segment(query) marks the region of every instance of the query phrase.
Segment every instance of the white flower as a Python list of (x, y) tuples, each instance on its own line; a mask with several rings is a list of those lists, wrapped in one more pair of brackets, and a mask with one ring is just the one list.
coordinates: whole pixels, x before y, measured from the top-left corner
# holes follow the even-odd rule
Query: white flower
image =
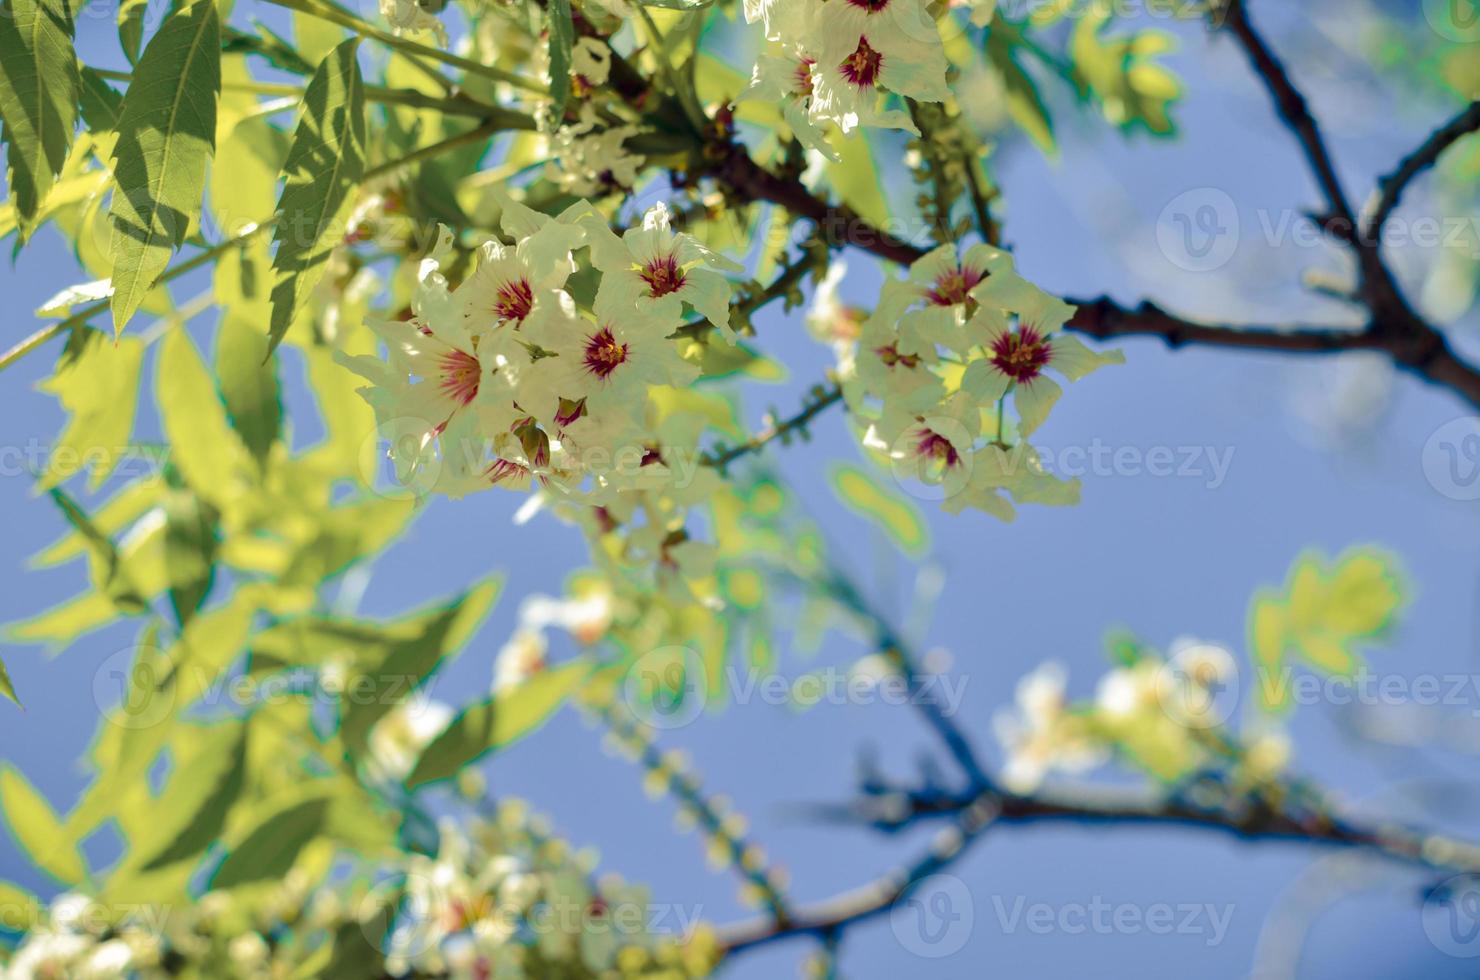
[(543, 633), (537, 630), (517, 629), (500, 650), (496, 658), (493, 690), (497, 692), (518, 686), (545, 667), (548, 644)]
[(369, 767), (380, 778), (395, 780), (403, 779), (409, 774), (423, 751), (451, 722), (454, 712), (447, 704), (418, 698), (398, 705), (376, 723), (369, 736)]
[[(579, 419), (588, 421), (587, 431), (613, 422), (641, 424), (649, 388), (656, 385), (684, 386), (698, 376), (698, 367), (683, 360), (670, 336), (680, 323), (674, 307), (660, 304), (641, 307), (608, 292), (597, 297), (593, 319), (580, 316), (565, 295), (551, 292), (538, 297), (525, 328), (532, 342), (555, 356), (544, 356), (535, 361), (522, 405), (543, 423), (574, 433), (580, 442)], [(561, 404), (579, 406), (573, 417), (561, 413)]]
[(817, 27), (821, 48), (813, 74), (814, 84), (810, 109), (813, 121), (828, 119), (836, 122), (845, 133), (860, 125), (900, 128), (919, 135), (917, 130), (904, 110), (882, 110), (879, 105), (886, 91), (921, 101), (942, 102), (950, 96), (945, 77), (947, 63), (936, 25), (917, 0), (831, 0), (824, 4)]
[(644, 213), (642, 225), (627, 230), (619, 239), (598, 211), (588, 206), (579, 217), (588, 232), (592, 262), (603, 274), (596, 304), (606, 303), (612, 310), (629, 303), (674, 320), (681, 314), (680, 302), (691, 305), (733, 343), (734, 334), (730, 326), (730, 282), (716, 270), (740, 272), (742, 267), (710, 250), (691, 235), (673, 232), (667, 206), (660, 202)]
[(444, 48), (448, 43), (448, 36), (445, 27), (432, 11), (445, 8), (445, 0), (379, 0), (379, 11), (396, 34), (410, 33), (425, 30), (433, 31)]
[(560, 127), (548, 140), (545, 175), (564, 190), (578, 197), (598, 197), (620, 190), (628, 190), (634, 186), (645, 158), (627, 151), (623, 144), (638, 132), (637, 126), (627, 125), (604, 128), (594, 106), (589, 103), (582, 104), (578, 122)]
[(1034, 792), (1050, 770), (1083, 771), (1099, 763), (1104, 753), (1089, 737), (1077, 720), (1068, 713), (1065, 695), (1066, 673), (1061, 665), (1049, 661), (1019, 681), (1016, 693), (1016, 711), (999, 713), (994, 719), (994, 728), (1007, 753), (1002, 782), (1014, 793)]

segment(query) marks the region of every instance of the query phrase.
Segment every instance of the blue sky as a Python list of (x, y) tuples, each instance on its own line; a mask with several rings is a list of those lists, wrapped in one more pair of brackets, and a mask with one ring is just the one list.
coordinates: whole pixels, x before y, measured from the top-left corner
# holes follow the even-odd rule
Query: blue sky
[[(1045, 447), (1198, 453), (1204, 461), (1192, 475), (1088, 474), (1076, 509), (1026, 508), (1011, 526), (978, 514), (929, 514), (943, 590), (922, 645), (949, 651), (966, 693), (959, 721), (995, 757), (990, 721), (1021, 675), (1048, 658), (1068, 665), (1072, 693), (1088, 695), (1103, 668), (1102, 634), (1120, 625), (1161, 646), (1186, 633), (1242, 649), (1245, 604), (1258, 585), (1277, 582), (1298, 553), (1375, 542), (1399, 554), (1415, 595), (1392, 645), (1371, 657), (1373, 671), (1402, 678), (1477, 674), (1478, 505), (1440, 494), (1425, 476), (1424, 447), (1441, 426), (1474, 413), (1453, 395), (1369, 362), (1165, 348), (1146, 340), (1124, 343), (1127, 362), (1074, 385), (1040, 435)], [(1114, 975), (1249, 977), (1267, 920), (1290, 924), (1292, 895), (1337, 894), (1309, 928), (1299, 977), (1469, 977), (1473, 961), (1447, 955), (1426, 937), (1419, 909), (1427, 877), (1288, 844), (1250, 845), (1193, 831), (1027, 826), (995, 829), (956, 868), (968, 918), (963, 948), (949, 957), (922, 959), (886, 918), (851, 932), (839, 962), (849, 978)], [(1126, 141), (1097, 121), (1064, 126), (1057, 161), (1014, 139), (998, 150), (1007, 234), (1028, 277), (1062, 294), (1154, 298), (1177, 311), (1238, 322), (1353, 322), (1350, 311), (1299, 288), (1306, 269), (1345, 270), (1343, 255), (1278, 234), (1281, 216), (1319, 203), (1298, 151), (1232, 44), (1189, 28), (1170, 63), (1187, 82), (1177, 142)], [(817, 900), (859, 884), (918, 852), (925, 835), (892, 837), (807, 823), (789, 805), (849, 796), (859, 747), (872, 746), (888, 770), (903, 775), (936, 746), (912, 712), (896, 706), (822, 705), (808, 712), (758, 703), (728, 706), (660, 737), (661, 746), (686, 749), (712, 790), (730, 796), (775, 859), (790, 871), (797, 901)], [(655, 896), (724, 923), (745, 916), (730, 876), (705, 870), (701, 841), (672, 833), (673, 805), (644, 797), (636, 769), (603, 753), (598, 733), (567, 712), (485, 768), (494, 793), (526, 797), (568, 838), (600, 848), (606, 868), (651, 884)], [(449, 593), (491, 570), (507, 571), (513, 583), (483, 631), (432, 690), (452, 703), (489, 683), (492, 661), (523, 594), (554, 591), (585, 555), (578, 533), (544, 518), (519, 528), (509, 520), (520, 499), (490, 492), (461, 502), (440, 501), (376, 564), (361, 608), (387, 615)], [(1325, 3), (1298, 12), (1256, 2), (1254, 13), (1293, 58), (1356, 200), (1447, 111), (1375, 83), (1333, 43), (1349, 25)], [(1334, 791), (1355, 812), (1406, 816), (1477, 836), (1474, 752), (1382, 745), (1357, 736), (1353, 711), (1317, 704), (1295, 717), (1296, 768)], [(53, 659), (37, 648), (3, 647), (27, 711), (0, 710), (0, 746), (56, 805), (70, 804), (85, 782), (75, 763), (94, 729), (94, 672), (133, 637), (131, 627), (95, 632)], [(812, 440), (768, 455), (884, 610), (906, 620), (918, 570), (834, 502), (824, 479), (829, 461), (858, 458), (842, 417), (832, 413), (815, 423)], [(0, 478), (0, 516), (8, 545), (0, 571), (0, 620), (13, 621), (72, 594), (85, 584), (81, 566), (29, 574), (25, 559), (63, 531), (60, 518), (21, 475)], [(1158, 248), (1158, 220), (1178, 195), (1226, 193), (1241, 227), (1228, 262), (1213, 272), (1187, 272)], [(788, 381), (750, 398), (752, 422), (766, 405), (794, 406), (828, 366), (828, 352), (809, 340), (796, 313), (769, 310), (757, 320), (759, 345), (788, 368)], [(12, 342), (33, 329), (27, 312), (77, 275), (60, 237), (48, 231), (0, 273)], [(50, 370), (52, 347), (8, 369), (0, 395), (0, 447), (48, 441), (63, 422), (53, 400), (33, 388)], [(1030, 929), (1018, 911), (1099, 905), (1146, 910), (1158, 904), (1205, 910), (1193, 931)], [(727, 975), (746, 979), (793, 975), (806, 940), (747, 955)], [(1425, 709), (1437, 729), (1473, 732), (1480, 696), (1453, 707)], [(836, 640), (809, 662), (787, 654), (783, 670), (846, 664), (863, 651)], [(851, 256), (850, 298), (869, 304), (879, 278), (870, 260)], [(0, 876), (42, 889), (9, 840), (0, 837)], [(1409, 245), (1394, 256), (1416, 286), (1434, 251)], [(1400, 214), (1416, 217), (1430, 200), (1420, 187)], [(1453, 329), (1474, 354), (1474, 317)], [(157, 431), (146, 396), (140, 434)], [(1205, 465), (1211, 454), (1228, 462), (1221, 479)]]

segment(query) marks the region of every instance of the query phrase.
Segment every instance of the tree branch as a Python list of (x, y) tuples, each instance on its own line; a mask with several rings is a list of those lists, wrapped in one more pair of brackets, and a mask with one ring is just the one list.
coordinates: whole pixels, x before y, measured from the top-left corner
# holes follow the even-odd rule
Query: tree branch
[(1392, 173), (1379, 179), (1378, 188), (1364, 210), (1364, 217), (1361, 225), (1363, 239), (1377, 243), (1385, 223), (1395, 209), (1408, 185), (1419, 175), (1437, 162), (1438, 158), (1452, 145), (1463, 137), (1480, 129), (1480, 101), (1474, 101), (1447, 124), (1435, 130), (1419, 148), (1403, 159)]

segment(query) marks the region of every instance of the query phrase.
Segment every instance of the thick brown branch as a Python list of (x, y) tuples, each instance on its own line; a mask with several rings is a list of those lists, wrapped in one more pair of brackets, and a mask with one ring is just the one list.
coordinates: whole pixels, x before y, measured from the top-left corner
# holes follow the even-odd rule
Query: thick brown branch
[[(1336, 353), (1355, 350), (1382, 350), (1401, 367), (1433, 383), (1449, 388), (1480, 408), (1480, 370), (1454, 355), (1443, 335), (1414, 316), (1392, 286), (1391, 299), (1364, 302), (1374, 313), (1368, 328), (1347, 330), (1311, 326), (1277, 327), (1206, 324), (1180, 317), (1147, 302), (1130, 309), (1105, 296), (1093, 300), (1067, 299), (1080, 308), (1068, 324), (1069, 328), (1103, 340), (1126, 336), (1158, 336), (1174, 347), (1191, 344), (1291, 353)], [(900, 264), (910, 264), (925, 255), (924, 250), (878, 228), (845, 207), (833, 205), (813, 194), (799, 180), (778, 176), (755, 164), (741, 146), (733, 144), (716, 174), (733, 192), (746, 199), (767, 201), (814, 222), (820, 237), (830, 244), (851, 246)]]
[(1474, 101), (1447, 124), (1434, 131), (1420, 147), (1402, 160), (1392, 173), (1378, 180), (1378, 189), (1366, 207), (1361, 227), (1363, 239), (1376, 243), (1380, 237), (1383, 226), (1397, 206), (1407, 186), (1418, 176), (1434, 164), (1447, 149), (1461, 138), (1480, 129), (1480, 101)]

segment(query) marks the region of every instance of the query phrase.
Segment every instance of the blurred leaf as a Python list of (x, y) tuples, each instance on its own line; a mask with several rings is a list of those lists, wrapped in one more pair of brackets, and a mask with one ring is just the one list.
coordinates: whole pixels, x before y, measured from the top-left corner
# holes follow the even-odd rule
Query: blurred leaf
[(70, 418), (58, 438), (39, 483), (41, 489), (54, 488), (85, 467), (89, 470), (88, 488), (96, 491), (126, 456), (134, 421), (144, 346), (137, 338), (120, 338), (116, 345), (94, 335), (74, 359), (60, 367), (54, 376), (41, 383), (42, 389), (56, 396)]
[(240, 491), (247, 454), (237, 434), (231, 427), (212, 377), (205, 367), (188, 333), (180, 329), (172, 329), (162, 339), (156, 378), (157, 398), (164, 432), (171, 449), (170, 461), (193, 490), (220, 510)]
[(365, 122), (363, 85), (357, 58), (358, 38), (351, 38), (334, 49), (317, 68), (304, 96), (305, 110), (293, 138), (284, 172), (285, 184), (278, 206), (279, 218), (275, 231), (276, 248), (269, 351), (278, 345), (321, 277), (331, 252), (344, 235), (347, 214), (365, 166)]
[(280, 578), (281, 585), (290, 586), (314, 586), (339, 573), (355, 561), (381, 550), (404, 530), (415, 511), (415, 501), (410, 499), (385, 499), (374, 498), (332, 509), (319, 515), (318, 531), (299, 548)]
[(169, 597), (177, 622), (183, 627), (201, 606), (209, 593), (214, 577), (216, 552), (218, 545), (214, 523), (208, 509), (194, 493), (183, 488), (169, 490), (165, 495), (163, 506), (165, 517), (165, 562), (169, 583)]
[(370, 731), (376, 723), (398, 704), (410, 700), (417, 688), (449, 656), (465, 644), (487, 615), (501, 591), (501, 579), (488, 579), (429, 616), (418, 617), (419, 632), (390, 639), (378, 648), (370, 647), (361, 658), (348, 682), (357, 695), (346, 703), (342, 711), (340, 734), (351, 756), (361, 755), (368, 744)]
[[(150, 478), (132, 482), (91, 513), (91, 523), (105, 535), (112, 537), (137, 520), (159, 502), (163, 481)], [(35, 567), (48, 567), (88, 554), (88, 546), (85, 534), (73, 528), (33, 558), (31, 564)]]
[(76, 885), (88, 876), (87, 866), (75, 843), (65, 832), (50, 804), (34, 789), (24, 776), (11, 766), (0, 769), (0, 800), (10, 832), (21, 848), (36, 866), (64, 885)]
[(115, 189), (111, 209), (114, 295), (112, 301), (115, 334), (120, 334), (182, 243), (200, 210), (209, 159), (214, 151), (217, 99), (220, 88), (220, 26), (214, 0), (192, 0), (173, 9), (143, 52), (123, 101), (114, 156)]
[(85, 542), (90, 558), (91, 582), (98, 593), (108, 598), (122, 614), (129, 615), (144, 611), (147, 607), (146, 598), (131, 579), (117, 550), (109, 537), (96, 527), (83, 509), (59, 488), (52, 488), (49, 493), (69, 523)]
[(1260, 704), (1265, 711), (1281, 711), (1291, 706), (1288, 689), (1291, 672), (1287, 659), (1293, 651), (1317, 670), (1330, 676), (1353, 677), (1362, 667), (1357, 645), (1380, 638), (1391, 626), (1405, 598), (1393, 557), (1375, 549), (1355, 548), (1344, 553), (1332, 562), (1317, 554), (1301, 555), (1290, 569), (1283, 594), (1266, 588), (1254, 597), (1249, 612), (1250, 653), (1259, 674)]
[(311, 15), (300, 10), (293, 10), (292, 15), (293, 35), (298, 52), (309, 65), (317, 65), (333, 51), (345, 38), (345, 31), (343, 27), (322, 18)]
[(73, 45), (74, 25), (69, 0), (9, 0), (0, 19), (0, 119), (4, 125), (0, 134), (7, 148), (9, 192), (18, 212), (20, 237), (23, 241), (35, 227), (40, 208), (68, 157), (76, 123), (79, 82), (78, 67)]
[(832, 468), (829, 478), (840, 501), (852, 512), (873, 522), (891, 538), (906, 554), (920, 555), (928, 548), (928, 530), (917, 508), (909, 501), (883, 487), (870, 473), (858, 467), (846, 464), (838, 464)]
[(841, 199), (861, 217), (879, 227), (887, 227), (890, 217), (890, 209), (879, 171), (874, 159), (869, 140), (862, 135), (856, 138), (837, 140), (834, 145), (840, 161), (826, 163), (825, 173), (829, 182)]
[(581, 660), (538, 673), (516, 687), (503, 690), (463, 710), (423, 753), (407, 780), (408, 787), (413, 789), (430, 782), (451, 777), (486, 753), (504, 748), (534, 731), (567, 699), (589, 672), (589, 665)]
[(303, 848), (318, 835), (324, 827), (330, 800), (320, 797), (300, 801), (274, 813), (258, 825), (240, 843), (233, 847), (210, 879), (214, 889), (226, 889), (266, 879), (280, 878), (290, 870)]
[(153, 836), (147, 841), (135, 842), (137, 857), (131, 855), (131, 862), (144, 871), (151, 871), (193, 858), (218, 840), (226, 824), (227, 815), (241, 794), (247, 772), (247, 726), (239, 721), (202, 728), (195, 736), (197, 741), (195, 755), (176, 769), (151, 809), (157, 816)]
[(0, 693), (19, 706), (21, 704), (14, 687), (3, 660), (0, 660)]
[(550, 0), (548, 8), (549, 58), (550, 89), (553, 117), (558, 120), (563, 118), (571, 89), (571, 68), (575, 33), (572, 18), (570, 0)]
[(1148, 30), (1105, 38), (1101, 32), (1110, 19), (1110, 10), (1097, 8), (1088, 12), (1076, 21), (1069, 49), (1076, 70), (1098, 99), (1109, 122), (1123, 129), (1141, 126), (1156, 135), (1165, 136), (1175, 134), (1175, 125), (1170, 116), (1171, 105), (1181, 97), (1181, 85), (1174, 74), (1152, 61), (1156, 56), (1175, 49), (1175, 37), (1163, 31)]
[(117, 11), (119, 40), (125, 56), (131, 64), (137, 64), (142, 46), (146, 18), (149, 14), (149, 0), (121, 0)]
[(1016, 59), (1015, 48), (1007, 31), (994, 26), (987, 34), (986, 55), (1002, 78), (1005, 88), (1007, 110), (1013, 120), (1046, 155), (1056, 155), (1057, 149), (1052, 123), (1035, 81), (1021, 66)]
[(267, 334), (256, 319), (228, 309), (224, 314), (218, 331), (215, 365), (230, 422), (260, 467), (265, 467), (272, 447), (279, 435), (282, 413), (280, 384), (275, 360), (262, 357), (268, 346)]

